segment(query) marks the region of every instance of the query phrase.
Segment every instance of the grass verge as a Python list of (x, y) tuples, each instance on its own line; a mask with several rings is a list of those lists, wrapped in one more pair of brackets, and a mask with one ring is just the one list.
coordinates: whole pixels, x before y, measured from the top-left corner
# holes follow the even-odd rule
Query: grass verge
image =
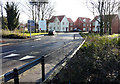
[[(7, 30), (2, 30), (0, 33), (3, 38), (7, 38), (20, 39), (25, 39), (30, 37), (30, 33), (22, 33), (18, 30), (11, 31)], [(46, 33), (31, 33), (31, 36), (39, 35), (44, 34), (49, 34), (45, 32)]]
[[(43, 33), (31, 33), (31, 36), (39, 35), (48, 34), (47, 32)], [(30, 36), (30, 33), (25, 33), (26, 36)]]

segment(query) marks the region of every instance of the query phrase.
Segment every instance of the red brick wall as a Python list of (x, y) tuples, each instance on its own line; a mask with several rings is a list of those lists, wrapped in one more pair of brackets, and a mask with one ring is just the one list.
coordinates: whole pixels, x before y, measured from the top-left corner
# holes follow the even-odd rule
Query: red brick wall
[[(71, 26), (71, 24), (71, 23), (70, 22), (69, 25), (69, 31), (70, 31), (73, 31), (74, 27), (74, 22), (73, 24), (72, 22), (73, 25)], [(71, 29), (71, 28), (72, 26), (72, 30)]]
[[(79, 18), (75, 21), (74, 26), (75, 24), (74, 28), (77, 28), (83, 31), (83, 27), (84, 28), (86, 28), (85, 32), (86, 31), (88, 30), (86, 29), (89, 28), (88, 32), (90, 30), (91, 26), (90, 27), (91, 22), (89, 22), (90, 19), (85, 18), (86, 20), (86, 22), (81, 21)], [(83, 24), (86, 24), (86, 26), (84, 27)], [(83, 17), (83, 19), (84, 19), (84, 18)]]
[(112, 33), (120, 33), (120, 26), (119, 28), (120, 22), (118, 16), (114, 16), (116, 17), (112, 20)]

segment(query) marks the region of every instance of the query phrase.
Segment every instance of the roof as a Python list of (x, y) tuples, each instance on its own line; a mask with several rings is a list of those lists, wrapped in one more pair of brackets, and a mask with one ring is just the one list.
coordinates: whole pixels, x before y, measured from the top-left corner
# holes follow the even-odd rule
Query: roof
[(61, 23), (62, 19), (66, 16), (64, 15), (60, 15), (62, 16), (52, 16), (52, 19), (51, 17), (50, 22), (54, 22), (55, 18), (57, 17)]
[(95, 22), (98, 17), (97, 15), (91, 22)]
[(73, 23), (72, 19), (71, 18), (67, 18), (69, 22), (69, 23)]
[(64, 15), (60, 16), (55, 16), (58, 17), (59, 20), (61, 23), (62, 19), (66, 16)]
[(87, 19), (87, 23), (91, 23), (88, 21), (92, 19), (84, 17), (83, 17), (78, 17), (78, 19), (82, 21), (84, 24), (84, 21), (82, 20)]
[(52, 16), (52, 19), (51, 17), (50, 22), (54, 22), (54, 21), (56, 17), (57, 16)]
[[(113, 15), (108, 16), (110, 15), (105, 15), (104, 14), (103, 19), (106, 18), (110, 17), (111, 16), (114, 18), (114, 17), (118, 15), (116, 14)], [(90, 22), (95, 22), (99, 16), (95, 16), (95, 18)]]

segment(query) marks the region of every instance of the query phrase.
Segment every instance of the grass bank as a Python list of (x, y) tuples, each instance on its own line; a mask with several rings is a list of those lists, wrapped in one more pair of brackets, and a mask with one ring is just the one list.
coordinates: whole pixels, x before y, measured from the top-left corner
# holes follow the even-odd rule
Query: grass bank
[[(2, 30), (0, 33), (3, 38), (7, 38), (20, 39), (25, 39), (30, 38), (30, 33), (21, 33), (20, 30), (8, 31), (10, 30)], [(39, 35), (44, 34), (49, 34), (45, 32), (46, 33), (31, 33), (31, 36)]]
[[(47, 32), (43, 33), (31, 33), (31, 36), (39, 35), (48, 34)], [(30, 33), (25, 33), (26, 36), (30, 36)]]
[(51, 81), (53, 83), (59, 83), (57, 84), (66, 83), (96, 83), (94, 84), (98, 83), (102, 84), (103, 83), (120, 83), (120, 38), (112, 38), (112, 39), (107, 36), (100, 37), (99, 35), (95, 34), (87, 34), (88, 36), (87, 41), (85, 43), (78, 52), (71, 60), (67, 62), (67, 64)]

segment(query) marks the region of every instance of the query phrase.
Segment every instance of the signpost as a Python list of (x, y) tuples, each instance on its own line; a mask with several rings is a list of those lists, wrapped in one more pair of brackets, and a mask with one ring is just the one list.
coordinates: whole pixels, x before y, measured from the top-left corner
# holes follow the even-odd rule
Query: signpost
[(34, 20), (28, 20), (28, 30), (30, 33), (30, 38), (31, 36), (31, 32), (34, 32), (35, 30), (35, 24)]

